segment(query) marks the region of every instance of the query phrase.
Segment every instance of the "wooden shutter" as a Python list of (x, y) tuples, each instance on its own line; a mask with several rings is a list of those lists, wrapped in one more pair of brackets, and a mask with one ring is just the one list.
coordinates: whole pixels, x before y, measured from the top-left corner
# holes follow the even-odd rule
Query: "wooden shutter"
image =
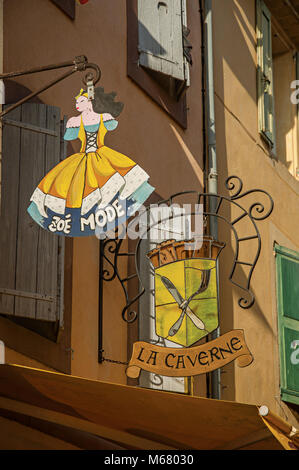
[(1, 226), (0, 237), (0, 313), (12, 316), (51, 321), (63, 321), (62, 297), (63, 299), (64, 240), (39, 227), (31, 218), (27, 212), (27, 208), (30, 202), (30, 198), (35, 188), (46, 173), (59, 162), (65, 147), (60, 141), (60, 112), (59, 108), (42, 104), (27, 103), (7, 114), (3, 123), (2, 154), (2, 207), (0, 219)]
[(271, 14), (262, 0), (257, 0), (257, 34), (258, 86), (258, 101), (259, 123), (259, 130), (266, 138), (271, 145), (274, 145), (274, 108), (273, 85), (273, 73), (272, 50), (271, 21)]
[(166, 0), (162, 1), (154, 0), (138, 0), (138, 12), (139, 62), (142, 66), (180, 80), (185, 81), (183, 45), (182, 16), (182, 0)]
[(299, 404), (299, 253), (285, 248), (281, 246), (276, 245), (275, 250), (276, 255), (277, 277), (278, 327), (279, 339), (280, 361), (280, 383), (282, 399), (288, 402)]

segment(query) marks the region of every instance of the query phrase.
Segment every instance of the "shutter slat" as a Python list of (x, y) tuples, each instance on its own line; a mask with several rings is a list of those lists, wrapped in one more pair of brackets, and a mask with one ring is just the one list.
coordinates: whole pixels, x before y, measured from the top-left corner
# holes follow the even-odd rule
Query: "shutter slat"
[(161, 66), (161, 72), (172, 77), (173, 73), (174, 56), (173, 51), (173, 16), (174, 14), (173, 7), (169, 7), (169, 2), (164, 2), (158, 2), (158, 16), (159, 20), (158, 24), (159, 28), (159, 41), (161, 49), (161, 53), (162, 59), (165, 54), (166, 56), (164, 61), (163, 58), (160, 62)]
[[(57, 318), (59, 322), (59, 327), (64, 329), (64, 272), (65, 250), (65, 241), (64, 237), (58, 237), (58, 264), (57, 289)], [(67, 120), (66, 115), (60, 123), (60, 133), (61, 137), (60, 140), (60, 161), (65, 160), (67, 153), (67, 142), (63, 138), (66, 128)]]
[[(37, 292), (46, 292), (57, 298), (57, 269), (58, 237), (50, 233), (45, 230), (39, 229), (39, 240), (37, 258)], [(43, 158), (44, 156), (44, 162), (45, 174), (57, 164), (60, 156), (60, 139), (47, 135), (45, 141), (45, 150)], [(36, 310), (36, 319), (55, 321), (57, 318), (57, 306), (55, 302), (51, 304), (41, 301), (37, 301)], [(58, 108), (47, 106), (46, 127), (54, 131), (58, 136), (60, 131), (60, 113)]]
[[(2, 140), (3, 144), (2, 149), (2, 191), (1, 212), (0, 219), (1, 223), (0, 238), (0, 286), (4, 288), (15, 289), (16, 250), (17, 223), (18, 217), (18, 199), (19, 177), (20, 136), (20, 128), (4, 126), (3, 131)], [(14, 314), (14, 297), (1, 294), (0, 297), (0, 312), (6, 314)], [(10, 119), (20, 120), (21, 114), (21, 109), (17, 108), (9, 113)]]
[(182, 0), (174, 0), (173, 3), (172, 29), (172, 56), (174, 61), (176, 65), (175, 67), (176, 71), (176, 76), (173, 68), (173, 77), (177, 78), (183, 81), (185, 80), (184, 60), (183, 43), (183, 35), (182, 4)]
[(180, 80), (184, 81), (184, 69), (182, 21), (182, 17), (181, 0), (166, 0), (162, 1), (154, 0), (138, 0), (138, 23), (139, 45), (139, 61), (141, 65), (150, 69)]
[[(19, 184), (19, 205), (17, 245), (16, 289), (23, 291), (37, 292), (37, 265), (39, 245), (41, 236), (39, 226), (31, 220), (27, 210), (32, 192), (45, 173), (44, 159), (45, 149), (45, 135), (36, 133), (25, 129), (21, 131), (20, 183)], [(31, 124), (42, 127), (46, 127), (46, 106), (37, 104), (30, 103), (22, 106), (22, 120)], [(16, 297), (15, 306), (15, 315), (30, 318), (36, 318), (36, 300), (25, 299)]]
[(48, 171), (54, 167), (61, 159), (61, 149), (65, 151), (65, 146), (60, 143), (60, 110), (56, 107), (38, 104), (27, 103), (8, 114), (9, 123), (3, 128), (3, 165), (2, 186), (3, 194), (2, 201), (0, 241), (0, 314), (5, 314), (34, 319), (55, 322), (59, 320), (63, 325), (63, 289), (58, 285), (63, 277), (64, 261), (64, 241), (40, 227), (32, 220), (27, 211), (31, 196), (35, 188)]

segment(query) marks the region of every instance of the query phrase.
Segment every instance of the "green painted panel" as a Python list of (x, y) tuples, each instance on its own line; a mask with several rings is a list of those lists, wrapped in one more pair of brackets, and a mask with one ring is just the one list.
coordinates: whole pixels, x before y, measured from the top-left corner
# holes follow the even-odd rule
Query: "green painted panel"
[(289, 258), (283, 257), (281, 259), (282, 292), (283, 315), (296, 320), (299, 320), (299, 262)]
[(281, 399), (286, 402), (293, 403), (299, 405), (299, 395), (291, 393), (289, 391), (282, 389), (281, 392)]
[(299, 252), (277, 245), (275, 246), (276, 257), (277, 283), (278, 330), (280, 358), (280, 377), (281, 399), (287, 402), (299, 403), (299, 317), (298, 313), (299, 305)]
[(285, 372), (286, 386), (287, 390), (292, 391), (298, 392), (299, 397), (299, 331), (288, 328), (284, 328), (284, 335), (283, 333), (284, 341), (284, 350), (285, 368)]

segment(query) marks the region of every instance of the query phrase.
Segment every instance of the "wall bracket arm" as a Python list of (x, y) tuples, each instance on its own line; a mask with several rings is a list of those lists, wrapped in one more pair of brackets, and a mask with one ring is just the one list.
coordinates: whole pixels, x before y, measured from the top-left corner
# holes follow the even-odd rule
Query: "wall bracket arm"
[(71, 67), (73, 68), (62, 75), (51, 81), (36, 91), (3, 110), (0, 114), (0, 120), (5, 115), (14, 109), (46, 90), (78, 71), (84, 71), (88, 69), (92, 69), (93, 73), (89, 72), (83, 79), (83, 83), (86, 85), (92, 81), (94, 86), (100, 79), (101, 75), (101, 70), (97, 64), (89, 63), (87, 57), (83, 55), (79, 56), (76, 56), (73, 61), (59, 63), (42, 66), (26, 70), (1, 74), (0, 75), (0, 80), (42, 72), (52, 70), (56, 70), (62, 68)]

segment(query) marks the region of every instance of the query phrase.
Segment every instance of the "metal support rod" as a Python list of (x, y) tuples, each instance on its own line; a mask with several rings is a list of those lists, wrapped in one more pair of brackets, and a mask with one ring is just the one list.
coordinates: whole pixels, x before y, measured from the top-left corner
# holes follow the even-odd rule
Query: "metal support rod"
[(46, 85), (35, 92), (32, 93), (10, 106), (0, 113), (0, 119), (5, 115), (19, 106), (23, 104), (44, 91), (63, 80), (69, 76), (76, 72), (76, 70), (71, 70)]
[(82, 59), (82, 61), (78, 60), (71, 61), (55, 64), (48, 65), (46, 66), (42, 66), (26, 70), (11, 72), (0, 74), (0, 79), (7, 78), (14, 78), (14, 77), (26, 75), (36, 73), (67, 67), (82, 63), (87, 63), (87, 60), (84, 60), (83, 61), (83, 57), (86, 59), (87, 58), (83, 56), (82, 55)]
[(104, 248), (104, 244), (102, 240), (99, 240), (99, 289), (98, 312), (98, 363), (103, 363), (103, 270), (104, 258), (103, 254)]
[[(217, 155), (216, 150), (216, 138), (215, 115), (214, 90), (213, 50), (213, 37), (212, 14), (212, 0), (205, 0), (205, 34), (206, 46), (206, 85), (207, 107), (207, 120), (208, 142), (208, 157), (207, 180), (207, 191), (210, 195), (209, 200), (209, 210), (211, 213), (215, 213), (218, 200), (212, 195), (217, 195), (218, 191)], [(217, 399), (221, 399), (221, 385), (220, 370), (218, 369), (211, 373), (211, 378), (212, 398)], [(210, 233), (216, 241), (218, 239), (218, 222), (217, 217), (210, 217)], [(212, 334), (212, 339), (217, 339), (220, 335), (220, 328), (218, 327)]]
[(86, 86), (87, 81), (92, 81), (94, 84), (98, 82), (101, 76), (101, 72), (99, 67), (97, 64), (89, 63), (87, 57), (82, 55), (83, 56), (78, 56), (72, 61), (65, 62), (43, 66), (21, 71), (5, 73), (0, 75), (0, 80), (20, 76), (58, 69), (72, 66), (72, 69), (61, 76), (53, 80), (41, 88), (15, 103), (0, 113), (0, 119), (5, 115), (17, 107), (28, 101), (39, 94), (46, 90), (78, 71), (83, 71), (87, 69), (93, 69), (96, 73), (95, 77), (89, 73), (83, 80)]
[(296, 8), (290, 0), (284, 0), (284, 3), (289, 7), (293, 14), (296, 18), (299, 23), (299, 14)]

